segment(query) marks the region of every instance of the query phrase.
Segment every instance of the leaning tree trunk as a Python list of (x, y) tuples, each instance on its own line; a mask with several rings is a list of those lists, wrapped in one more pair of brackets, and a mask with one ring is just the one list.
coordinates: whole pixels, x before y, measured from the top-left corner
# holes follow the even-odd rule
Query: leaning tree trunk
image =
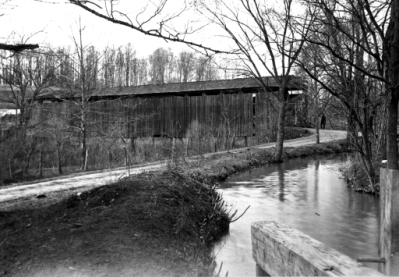
[(277, 162), (282, 162), (283, 150), (283, 145), (285, 134), (285, 129), (284, 131), (285, 123), (285, 117), (287, 101), (287, 94), (286, 87), (285, 83), (280, 86), (279, 91), (280, 104), (278, 118), (277, 140), (276, 143), (276, 152), (274, 156), (273, 160)]

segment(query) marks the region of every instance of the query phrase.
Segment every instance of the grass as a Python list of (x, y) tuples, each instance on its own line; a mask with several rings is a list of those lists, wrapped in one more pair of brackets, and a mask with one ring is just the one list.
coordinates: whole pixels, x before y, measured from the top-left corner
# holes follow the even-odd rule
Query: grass
[[(379, 181), (380, 177), (380, 171), (376, 169), (375, 175), (376, 173), (376, 183), (372, 184), (369, 179), (365, 168), (361, 162), (359, 157), (355, 156), (349, 156), (344, 166), (339, 169), (342, 175), (345, 179), (347, 183), (347, 187), (352, 189), (358, 192), (379, 195), (380, 187)], [(374, 168), (378, 169), (380, 167), (375, 163)]]
[[(202, 157), (188, 163), (181, 161), (178, 157), (170, 162), (167, 173), (146, 173), (130, 177), (114, 184), (79, 193), (50, 206), (0, 212), (0, 255), (1, 267), (0, 275), (9, 276), (206, 276), (215, 275), (217, 269), (209, 246), (229, 230), (229, 224), (237, 219), (226, 210), (223, 200), (216, 190), (217, 181), (243, 170), (269, 163), (274, 153), (274, 148), (265, 149), (248, 149), (216, 155), (208, 158)], [(319, 154), (329, 154), (343, 152), (348, 150), (345, 140), (336, 142), (285, 149), (284, 159)]]
[[(252, 149), (248, 148), (239, 152), (233, 152), (219, 155), (215, 155), (210, 158), (199, 160), (197, 162), (187, 166), (187, 170), (191, 176), (208, 181), (221, 181), (225, 179), (229, 176), (253, 167), (261, 166), (273, 162), (273, 156), (276, 148), (256, 149)], [(346, 152), (350, 151), (345, 140), (333, 142), (309, 145), (294, 148), (292, 147), (286, 147), (284, 150), (284, 161), (291, 158), (332, 154)]]
[[(275, 141), (275, 134), (258, 134), (258, 136), (248, 137), (246, 141), (244, 137), (229, 138), (228, 148), (226, 149), (225, 138), (218, 138), (208, 135), (203, 137), (198, 134), (184, 141), (177, 138), (174, 142), (169, 138), (141, 138), (135, 139), (134, 143), (127, 138), (124, 144), (121, 140), (102, 140), (98, 138), (93, 138), (89, 140), (89, 150), (88, 167), (89, 171), (101, 170), (126, 166), (126, 160), (129, 165), (133, 165), (170, 159), (175, 155), (182, 156), (194, 156), (212, 152), (219, 151), (231, 149), (235, 149)], [(37, 152), (32, 158), (31, 165), (28, 175), (24, 175), (21, 170), (17, 171), (13, 170), (11, 175), (10, 170), (8, 163), (0, 163), (3, 168), (4, 185), (20, 182), (32, 181), (59, 176), (55, 153), (56, 154), (55, 150), (47, 149), (50, 153), (46, 153), (42, 171), (42, 177), (39, 177), (39, 157)], [(79, 153), (78, 149), (72, 148), (64, 151), (69, 154), (63, 157), (63, 174), (66, 175), (82, 171), (79, 165)], [(286, 139), (299, 138), (309, 134), (308, 130), (297, 128), (286, 128)], [(127, 152), (124, 151), (127, 145)], [(111, 148), (108, 147), (112, 144)]]
[(127, 179), (110, 186), (101, 187), (74, 196), (52, 206), (40, 209), (21, 210), (9, 212), (0, 212), (0, 258), (2, 265), (0, 275), (13, 276), (148, 276), (154, 275), (171, 276), (196, 276), (200, 272), (211, 275), (215, 267), (209, 245), (229, 229), (230, 218), (225, 209), (223, 201), (213, 185), (199, 182), (178, 172), (175, 171), (161, 174), (144, 174)]

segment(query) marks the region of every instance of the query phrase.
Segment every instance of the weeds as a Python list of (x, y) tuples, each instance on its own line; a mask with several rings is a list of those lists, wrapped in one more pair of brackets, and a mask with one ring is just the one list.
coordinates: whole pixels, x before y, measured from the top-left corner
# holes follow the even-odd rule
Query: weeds
[(356, 156), (349, 156), (344, 166), (342, 166), (339, 170), (342, 175), (345, 179), (347, 183), (347, 187), (352, 189), (358, 192), (362, 192), (375, 194), (379, 194), (379, 186), (378, 182), (379, 178), (379, 171), (376, 172), (377, 176), (376, 175), (377, 184), (372, 184), (368, 178), (368, 175), (364, 167), (361, 163)]
[[(115, 184), (103, 186), (77, 194), (57, 204), (40, 209), (0, 213), (0, 236), (8, 238), (6, 242), (0, 241), (0, 260), (2, 260), (2, 269), (7, 270), (12, 275), (21, 275), (19, 267), (14, 266), (16, 260), (29, 261), (33, 268), (46, 265), (51, 261), (67, 261), (74, 260), (88, 266), (86, 251), (99, 254), (89, 257), (110, 260), (110, 264), (117, 264), (119, 255), (133, 255), (138, 251), (142, 251), (145, 259), (150, 260), (165, 259), (165, 264), (171, 267), (190, 268), (192, 276), (199, 269), (209, 277), (215, 269), (210, 245), (228, 231), (231, 218), (227, 212), (222, 197), (218, 192), (215, 184), (204, 177), (192, 178), (177, 170), (161, 173), (148, 173), (127, 177)], [(104, 256), (110, 248), (131, 251), (124, 246), (131, 244), (135, 251), (119, 253), (115, 256)], [(140, 262), (130, 262), (130, 264), (140, 266)], [(167, 248), (168, 254), (162, 252)], [(69, 247), (72, 243), (75, 247)], [(141, 255), (138, 259), (144, 259)], [(24, 275), (29, 276), (29, 272)]]

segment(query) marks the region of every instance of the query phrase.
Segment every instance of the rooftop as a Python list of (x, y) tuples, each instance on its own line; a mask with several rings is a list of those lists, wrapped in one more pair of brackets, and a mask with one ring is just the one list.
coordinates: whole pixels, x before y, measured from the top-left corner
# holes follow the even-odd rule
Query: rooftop
[[(242, 90), (243, 92), (262, 87), (258, 79), (252, 78), (241, 78), (237, 79), (225, 80), (203, 81), (180, 83), (171, 83), (155, 85), (151, 84), (147, 85), (124, 87), (119, 87), (103, 88), (93, 92), (91, 97), (102, 98), (128, 96), (167, 95), (201, 95), (202, 93), (211, 94), (215, 94), (224, 91), (228, 92), (231, 91)], [(48, 99), (77, 97), (79, 92), (57, 87), (50, 87), (43, 89), (38, 97), (43, 100)], [(288, 90), (302, 90), (304, 86), (303, 80), (301, 78), (293, 76), (289, 76), (290, 79), (288, 85)], [(2, 104), (9, 106), (10, 102), (7, 96), (11, 91), (10, 86), (0, 85), (0, 109)], [(262, 79), (264, 84), (272, 91), (278, 90), (279, 85), (274, 77), (263, 77)]]
[[(154, 85), (146, 85), (126, 87), (117, 87), (102, 89), (93, 95), (102, 97), (107, 96), (117, 96), (140, 95), (147, 95), (170, 94), (178, 95), (191, 94), (206, 93), (234, 90), (240, 89), (244, 90), (247, 89), (260, 88), (261, 86), (259, 81), (254, 78), (241, 78), (237, 79), (225, 80), (203, 81), (180, 83), (173, 83)], [(303, 90), (303, 82), (299, 77), (290, 76), (290, 81), (288, 85), (288, 90)], [(274, 77), (263, 77), (263, 82), (269, 89), (274, 90), (278, 89), (279, 86)]]

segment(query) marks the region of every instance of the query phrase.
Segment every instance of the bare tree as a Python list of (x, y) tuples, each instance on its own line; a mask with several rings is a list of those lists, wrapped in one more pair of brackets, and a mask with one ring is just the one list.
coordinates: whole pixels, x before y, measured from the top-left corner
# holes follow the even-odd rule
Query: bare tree
[(166, 83), (166, 79), (170, 61), (172, 55), (171, 51), (169, 51), (163, 48), (159, 48), (155, 50), (153, 54), (149, 56), (149, 62), (151, 66), (150, 76), (152, 84), (162, 84)]
[(69, 126), (67, 121), (67, 114), (57, 109), (57, 111), (51, 113), (51, 117), (44, 122), (40, 125), (40, 134), (42, 138), (42, 145), (40, 145), (40, 158), (39, 163), (40, 171), (40, 178), (42, 174), (42, 166), (43, 162), (42, 157), (43, 153), (47, 151), (51, 151), (52, 152), (50, 156), (54, 158), (53, 153), (56, 157), (55, 159), (57, 166), (58, 170), (58, 174), (63, 174), (63, 160), (67, 153), (67, 149), (71, 142), (71, 134)]
[(35, 102), (42, 92), (51, 85), (54, 78), (54, 74), (57, 66), (55, 63), (55, 55), (51, 52), (42, 54), (29, 52), (15, 54), (14, 56), (7, 59), (1, 59), (0, 64), (1, 69), (0, 76), (0, 81), (8, 87), (2, 92), (5, 94), (2, 98), (4, 102), (12, 104), (19, 110), (18, 122), (18, 126), (25, 130), (28, 126), (35, 103)]
[[(68, 116), (70, 119), (69, 127), (78, 139), (80, 144), (81, 168), (83, 170), (87, 170), (88, 152), (88, 140), (94, 127), (99, 122), (91, 122), (89, 117), (92, 97), (100, 88), (97, 83), (98, 79), (101, 74), (100, 65), (101, 58), (99, 52), (97, 52), (93, 46), (86, 46), (83, 41), (83, 33), (84, 29), (79, 25), (78, 35), (73, 37), (74, 46), (75, 46), (74, 52), (71, 56), (65, 57), (61, 57), (62, 60), (66, 59), (70, 61), (66, 64), (72, 67), (68, 70), (73, 72), (74, 79), (68, 81), (67, 91), (59, 95), (55, 95), (62, 101), (66, 102), (69, 106)], [(114, 85), (114, 75), (110, 82)], [(105, 84), (106, 86), (108, 84), (106, 79)]]
[(189, 81), (193, 72), (195, 63), (195, 58), (194, 53), (185, 51), (179, 52), (179, 56), (177, 64), (178, 66), (179, 82), (184, 82), (184, 83)]
[[(399, 96), (396, 63), (399, 63), (399, 52), (395, 44), (399, 44), (399, 20), (397, 15), (399, 2), (395, 0), (377, 1), (361, 0), (353, 1), (345, 0), (333, 1), (309, 0), (305, 1), (316, 10), (318, 16), (307, 38), (308, 42), (320, 46), (324, 54), (329, 56), (329, 78), (316, 78), (310, 74), (319, 84), (342, 102), (349, 113), (349, 126), (355, 126), (364, 135), (362, 140), (369, 136), (370, 132), (369, 123), (374, 118), (373, 114), (378, 106), (387, 103), (387, 138), (386, 143), (388, 167), (392, 169), (398, 169), (398, 148), (396, 140), (397, 126), (397, 112)], [(370, 88), (382, 85), (384, 98), (377, 97), (377, 101), (373, 102)], [(334, 79), (331, 74), (334, 69), (334, 76), (341, 75), (341, 82), (334, 87), (330, 85)], [(368, 112), (358, 113), (360, 103)], [(337, 91), (337, 85), (343, 89)], [(363, 149), (371, 153), (372, 149)], [(341, 95), (342, 91), (346, 92)]]
[(14, 157), (10, 157), (11, 160), (17, 159), (22, 173), (27, 174), (31, 159), (37, 145), (37, 140), (28, 129), (33, 129), (35, 126), (31, 120), (36, 105), (35, 100), (53, 83), (56, 67), (54, 54), (51, 51), (43, 54), (38, 53), (28, 52), (16, 53), (7, 59), (0, 60), (0, 81), (6, 85), (2, 93), (2, 101), (12, 104), (19, 112), (16, 118), (16, 125), (13, 132), (13, 136), (17, 138), (18, 143), (12, 146), (15, 152)]
[[(388, 160), (394, 161), (389, 165), (392, 169), (397, 163), (397, 144), (392, 138), (386, 141), (385, 130), (375, 125), (380, 121), (384, 121), (385, 99), (395, 106), (395, 80), (391, 81), (388, 69), (391, 63), (387, 49), (392, 49), (389, 39), (390, 10), (389, 1), (371, 2), (367, 0), (359, 0), (355, 1), (341, 0), (332, 2), (313, 0), (308, 2), (318, 15), (306, 38), (308, 46), (318, 49), (309, 56), (304, 50), (303, 55), (307, 57), (298, 61), (301, 66), (317, 85), (339, 100), (348, 119), (348, 133), (353, 146), (358, 153), (368, 175), (371, 184), (374, 185), (376, 176), (373, 162), (385, 157), (388, 149)], [(388, 117), (391, 121), (390, 128), (396, 129), (397, 107), (388, 112)], [(382, 90), (386, 98), (381, 98), (381, 90), (385, 86)], [(314, 64), (318, 69), (314, 71)], [(308, 62), (314, 60), (313, 64)]]
[(197, 57), (195, 67), (195, 80), (197, 81), (201, 81), (214, 80), (218, 79), (218, 71), (214, 61), (214, 59), (211, 55), (211, 57), (202, 56)]
[(125, 69), (125, 86), (129, 86), (131, 85), (134, 78), (132, 78), (132, 62), (135, 58), (135, 51), (133, 51), (133, 50), (130, 43), (125, 47), (124, 51), (124, 55), (125, 61), (124, 59)]
[[(318, 46), (314, 44), (305, 44), (297, 62), (299, 64), (306, 67), (316, 78), (320, 75), (323, 59), (324, 52)], [(316, 143), (319, 144), (320, 142), (320, 116), (323, 109), (320, 109), (320, 99), (322, 87), (314, 80), (310, 79), (308, 83), (307, 90), (307, 95), (308, 101), (314, 106), (313, 110), (314, 122), (314, 126), (316, 129)], [(307, 77), (305, 72), (300, 68), (298, 68), (296, 73), (301, 74), (301, 73)]]
[(289, 81), (291, 71), (304, 43), (303, 34), (306, 34), (308, 29), (312, 22), (312, 15), (309, 9), (300, 24), (301, 32), (298, 31), (291, 26), (298, 20), (293, 13), (294, 0), (284, 0), (281, 9), (276, 9), (270, 8), (264, 1), (251, 0), (228, 1), (220, 0), (215, 6), (210, 1), (202, 5), (201, 11), (214, 24), (220, 27), (231, 41), (239, 50), (237, 54), (237, 58), (242, 65), (241, 70), (245, 75), (249, 75), (255, 77), (259, 82), (266, 92), (269, 88), (262, 77), (266, 72), (275, 77), (275, 79), (279, 86), (279, 90), (276, 96), (280, 103), (278, 119), (278, 128), (276, 145), (277, 149), (274, 158), (277, 162), (282, 160), (284, 135), (285, 116), (288, 97), (288, 93), (287, 88)]

